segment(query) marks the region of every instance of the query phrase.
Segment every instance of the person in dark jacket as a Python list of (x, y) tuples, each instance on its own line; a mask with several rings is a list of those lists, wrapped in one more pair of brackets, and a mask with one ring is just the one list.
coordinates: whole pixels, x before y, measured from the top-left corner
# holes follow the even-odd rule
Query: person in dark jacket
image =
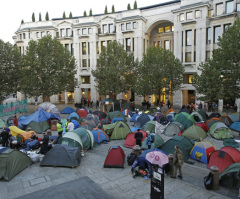
[(136, 140), (136, 145), (139, 145), (141, 148), (142, 143), (143, 135), (141, 131), (139, 130), (141, 129), (138, 129), (134, 136), (134, 137)]
[(39, 152), (40, 153), (45, 155), (48, 151), (49, 136), (44, 132), (43, 133), (43, 137), (42, 144), (41, 148)]
[(2, 146), (4, 147), (8, 147), (9, 139), (10, 138), (9, 131), (8, 132), (7, 127), (4, 127), (3, 131), (1, 132), (0, 137), (2, 137)]

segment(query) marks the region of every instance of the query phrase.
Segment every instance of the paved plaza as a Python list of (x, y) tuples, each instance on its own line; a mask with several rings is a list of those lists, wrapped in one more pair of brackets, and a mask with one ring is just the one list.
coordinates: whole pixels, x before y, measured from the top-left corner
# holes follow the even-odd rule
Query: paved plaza
[[(79, 167), (73, 169), (69, 168), (40, 167), (39, 163), (31, 165), (11, 180), (10, 182), (0, 181), (0, 199), (11, 199), (49, 188), (58, 185), (69, 182), (86, 177), (90, 178), (96, 185), (100, 186), (103, 191), (112, 198), (119, 199), (144, 199), (150, 198), (150, 180), (146, 180), (142, 177), (133, 178), (131, 172), (131, 165), (129, 167), (125, 159), (124, 168), (102, 168), (109, 149), (112, 146), (118, 145), (122, 147), (127, 156), (132, 150), (123, 146), (124, 140), (114, 140), (106, 144), (102, 144), (92, 150), (86, 151), (85, 156), (81, 158), (81, 163)], [(185, 198), (192, 199), (208, 199), (238, 198), (238, 191), (219, 186), (221, 188), (215, 191), (213, 190), (209, 191), (205, 189), (203, 182), (203, 177), (208, 175), (209, 171), (206, 167), (195, 164), (193, 165), (185, 163), (183, 166), (183, 179), (173, 179), (168, 176), (165, 176), (165, 184), (164, 191), (165, 199), (181, 199)], [(78, 198), (78, 196), (72, 197), (69, 192), (69, 198)], [(37, 199), (34, 195), (33, 193), (33, 198)], [(59, 196), (59, 198), (63, 198), (63, 196)], [(63, 109), (59, 108), (60, 112)], [(101, 198), (100, 195), (96, 198)], [(92, 196), (88, 198), (94, 198)]]

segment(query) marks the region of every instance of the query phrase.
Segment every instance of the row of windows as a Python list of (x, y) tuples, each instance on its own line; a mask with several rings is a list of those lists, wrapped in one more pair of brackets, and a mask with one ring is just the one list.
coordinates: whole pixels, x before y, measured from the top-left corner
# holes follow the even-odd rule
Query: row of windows
[(201, 13), (200, 10), (195, 10), (197, 11), (193, 11), (185, 13), (181, 13), (179, 16), (179, 21), (182, 22), (186, 20), (184, 19), (189, 20), (193, 20), (194, 18), (197, 19), (201, 17)]
[[(222, 15), (223, 14), (228, 14), (234, 12), (236, 10), (237, 12), (240, 11), (240, 3), (237, 3), (236, 5), (236, 9), (235, 6), (234, 1), (232, 0), (231, 1), (227, 1), (224, 7), (224, 3), (220, 3), (216, 4), (215, 15), (218, 16)], [(214, 16), (213, 10), (209, 10), (208, 13), (208, 17), (210, 17)]]
[(127, 23), (125, 23), (121, 24), (121, 31), (128, 31), (133, 29), (137, 29), (138, 27), (138, 23), (136, 22), (131, 22), (133, 23), (129, 22)]
[(162, 33), (173, 32), (174, 30), (174, 26), (167, 26), (163, 27), (159, 27), (158, 29), (158, 33)]
[[(48, 31), (40, 31), (42, 32), (37, 32), (35, 33), (36, 37), (37, 38), (41, 38), (47, 35), (50, 35), (50, 32)], [(26, 36), (27, 34), (25, 33), (21, 33), (23, 34), (19, 34), (19, 40), (20, 40), (28, 38)], [(28, 33), (28, 37), (30, 39), (34, 38), (33, 37), (33, 33), (31, 32)]]
[(93, 34), (92, 33), (92, 28), (84, 28), (76, 30), (78, 31), (78, 35), (84, 35), (82, 36), (87, 35)]
[(161, 47), (165, 49), (166, 50), (170, 50), (170, 41), (168, 40), (164, 40), (163, 43), (163, 45), (161, 45), (161, 41), (157, 41), (153, 43), (154, 47), (159, 47), (160, 48)]

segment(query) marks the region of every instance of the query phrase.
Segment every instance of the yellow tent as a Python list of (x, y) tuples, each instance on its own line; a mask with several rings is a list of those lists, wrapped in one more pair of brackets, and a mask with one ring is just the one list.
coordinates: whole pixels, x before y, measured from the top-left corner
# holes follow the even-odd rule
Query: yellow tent
[(19, 133), (20, 134), (27, 132), (25, 131), (24, 131), (15, 126), (10, 126), (9, 129), (10, 129), (10, 133), (14, 136), (16, 137)]

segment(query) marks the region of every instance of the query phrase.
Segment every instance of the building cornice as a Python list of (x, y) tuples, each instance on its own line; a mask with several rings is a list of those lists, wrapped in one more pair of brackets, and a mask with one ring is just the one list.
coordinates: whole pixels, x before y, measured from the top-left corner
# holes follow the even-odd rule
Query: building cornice
[(116, 22), (123, 22), (135, 20), (141, 20), (145, 22), (147, 21), (145, 18), (139, 15), (134, 15), (136, 16), (125, 17), (120, 19), (116, 19)]
[(181, 12), (189, 10), (193, 10), (193, 9), (207, 6), (210, 7), (209, 1), (205, 2), (201, 2), (193, 4), (188, 4), (190, 5), (183, 6), (177, 9), (171, 11), (174, 13)]
[(40, 30), (38, 31), (45, 30), (56, 30), (58, 29), (52, 26), (40, 26), (38, 27), (31, 27), (20, 29), (17, 30), (16, 33), (23, 32), (29, 32), (34, 30), (35, 31)]

